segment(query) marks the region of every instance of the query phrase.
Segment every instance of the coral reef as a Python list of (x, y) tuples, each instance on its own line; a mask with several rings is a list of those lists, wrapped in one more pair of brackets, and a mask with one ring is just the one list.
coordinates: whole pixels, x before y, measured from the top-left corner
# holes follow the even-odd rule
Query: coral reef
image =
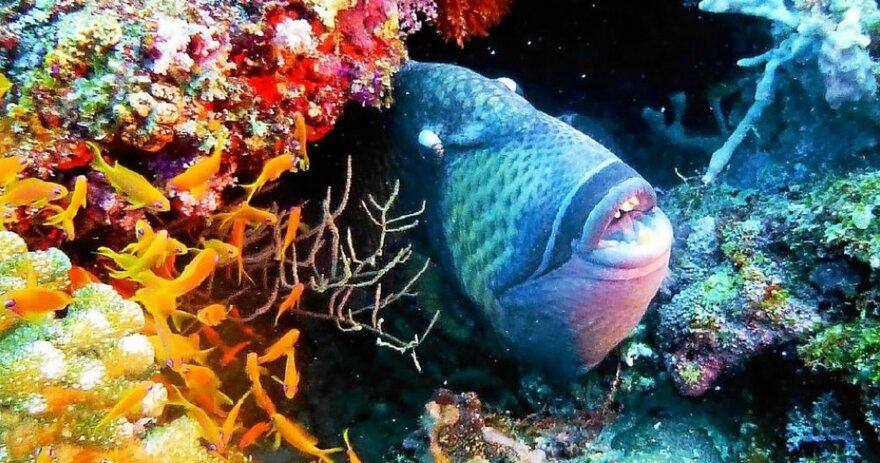
[[(232, 2), (177, 1), (173, 2), (147, 0), (134, 2), (31, 3), (21, 8), (0, 8), (0, 18), (6, 26), (0, 34), (0, 70), (8, 76), (13, 88), (5, 94), (0, 128), (3, 152), (27, 160), (26, 174), (67, 184), (72, 174), (83, 172), (95, 155), (83, 142), (94, 139), (108, 156), (134, 169), (171, 198), (173, 210), (184, 216), (206, 216), (224, 205), (223, 193), (235, 185), (236, 178), (257, 175), (253, 168), (275, 154), (289, 152), (299, 157), (295, 170), (308, 168), (305, 143), (319, 139), (331, 129), (347, 101), (379, 107), (390, 103), (390, 75), (406, 57), (395, 2), (389, 0), (325, 3), (251, 2), (245, 9)], [(128, 209), (125, 195), (109, 187), (101, 176), (86, 172), (94, 190), (84, 230), (107, 224), (131, 230), (143, 211)], [(200, 183), (208, 184), (202, 193), (168, 187), (167, 182), (200, 161), (212, 149), (223, 149), (222, 160)]]
[(742, 367), (743, 361), (768, 347), (801, 337), (815, 329), (820, 322), (817, 309), (810, 301), (814, 297), (810, 288), (802, 284), (773, 247), (780, 236), (773, 207), (779, 199), (762, 199), (753, 192), (735, 190), (725, 186), (700, 188), (684, 185), (673, 190), (667, 203), (677, 227), (678, 253), (674, 252), (671, 272), (674, 276), (671, 300), (659, 306), (658, 338), (669, 371), (682, 393), (689, 395), (700, 395), (710, 388), (723, 372)]
[[(50, 311), (34, 322), (26, 320), (5, 309), (0, 317), (0, 361), (0, 459), (11, 462), (30, 461), (41, 452), (51, 452), (60, 461), (155, 461), (156, 455), (180, 455), (173, 461), (218, 462), (200, 443), (197, 429), (183, 424), (187, 418), (159, 423), (169, 398), (164, 385), (151, 379), (156, 370), (153, 345), (143, 333), (145, 318), (140, 305), (122, 298), (108, 285), (90, 283), (72, 291), (73, 300), (62, 316)], [(12, 232), (0, 232), (0, 291), (6, 297), (26, 287), (27, 272), (35, 272), (37, 284), (42, 288), (68, 291), (71, 263), (59, 249), (28, 252), (23, 240)], [(120, 410), (116, 404), (123, 403), (129, 392), (148, 384), (145, 394)]]
[[(738, 65), (746, 68), (763, 67), (755, 87), (753, 102), (739, 120), (723, 144), (714, 151), (703, 181), (710, 182), (716, 178), (752, 130), (756, 131), (765, 139), (778, 130), (764, 120), (765, 115), (775, 102), (777, 93), (786, 95), (778, 111), (782, 113), (783, 129), (797, 130), (799, 140), (788, 140), (807, 154), (819, 153), (827, 158), (839, 153), (840, 148), (824, 153), (809, 143), (825, 144), (840, 137), (825, 129), (814, 133), (805, 141), (801, 139), (804, 126), (819, 126), (818, 122), (836, 118), (843, 124), (851, 124), (855, 121), (870, 133), (850, 140), (844, 146), (850, 153), (877, 145), (875, 123), (878, 107), (877, 102), (876, 61), (871, 48), (880, 18), (880, 10), (875, 2), (867, 0), (796, 1), (704, 0), (698, 4), (701, 10), (713, 13), (730, 13), (748, 15), (771, 21), (774, 48), (758, 56), (739, 60)], [(797, 117), (796, 112), (805, 107), (820, 108), (808, 117)], [(858, 134), (857, 130), (841, 125), (847, 133)]]
[(801, 463), (821, 461), (825, 462), (846, 463), (861, 461), (865, 461), (865, 457), (862, 451), (864, 441), (861, 435), (838, 413), (839, 404), (832, 393), (826, 393), (819, 397), (807, 411), (797, 407), (792, 410), (786, 427), (787, 449), (792, 460)]

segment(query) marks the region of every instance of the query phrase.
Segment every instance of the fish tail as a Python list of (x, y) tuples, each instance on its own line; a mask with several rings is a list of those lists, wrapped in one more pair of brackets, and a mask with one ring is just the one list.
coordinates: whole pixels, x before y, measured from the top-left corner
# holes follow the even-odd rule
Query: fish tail
[(241, 186), (245, 191), (247, 195), (246, 196), (245, 203), (249, 203), (253, 196), (262, 185), (259, 180), (253, 183), (249, 184), (241, 185)]
[(105, 161), (101, 153), (100, 147), (95, 143), (91, 141), (87, 141), (86, 143), (89, 148), (93, 151), (93, 159), (91, 165), (94, 169), (99, 171), (105, 173), (112, 169), (110, 165)]
[(334, 460), (327, 455), (342, 452), (346, 449), (342, 447), (334, 447), (336, 448), (325, 449), (321, 450), (318, 455), (317, 455), (322, 462), (327, 463), (334, 463)]

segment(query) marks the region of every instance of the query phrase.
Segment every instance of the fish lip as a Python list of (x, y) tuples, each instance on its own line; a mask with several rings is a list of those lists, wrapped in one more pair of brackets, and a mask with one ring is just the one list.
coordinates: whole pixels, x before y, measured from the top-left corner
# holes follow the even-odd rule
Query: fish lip
[[(664, 212), (656, 204), (656, 196), (652, 187), (646, 180), (637, 177), (629, 179), (611, 188), (591, 212), (584, 226), (580, 241), (577, 245), (576, 253), (586, 261), (605, 267), (628, 269), (645, 268), (646, 271), (667, 261), (673, 237), (672, 226)], [(610, 247), (601, 247), (600, 242), (608, 238), (615, 228), (611, 225), (615, 219), (614, 214), (632, 197), (639, 199), (639, 204), (632, 209), (633, 213), (624, 213), (626, 220), (633, 220), (633, 226), (650, 230), (652, 236), (647, 243), (638, 243), (638, 238)]]

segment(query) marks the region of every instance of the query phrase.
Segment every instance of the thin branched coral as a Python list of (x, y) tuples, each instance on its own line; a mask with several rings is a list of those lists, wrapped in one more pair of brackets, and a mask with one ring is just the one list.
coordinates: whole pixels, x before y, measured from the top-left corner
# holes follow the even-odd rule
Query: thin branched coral
[[(360, 204), (363, 212), (374, 227), (376, 236), (365, 250), (357, 243), (353, 229), (342, 229), (338, 223), (349, 202), (352, 174), (350, 161), (338, 204), (332, 205), (333, 193), (330, 187), (321, 205), (320, 218), (306, 233), (296, 234), (300, 219), (299, 208), (281, 213), (277, 225), (261, 234), (252, 235), (245, 246), (258, 249), (245, 258), (248, 267), (259, 271), (263, 290), (269, 294), (268, 300), (242, 321), (249, 321), (271, 310), (278, 304), (278, 317), (298, 302), (303, 292), (319, 295), (327, 302), (322, 310), (305, 307), (290, 312), (298, 315), (333, 321), (341, 331), (366, 331), (376, 336), (377, 344), (411, 356), (416, 367), (420, 368), (415, 350), (431, 330), (440, 312), (435, 312), (424, 331), (406, 340), (384, 328), (384, 312), (401, 298), (414, 296), (412, 287), (429, 266), (427, 261), (398, 287), (390, 290), (382, 283), (403, 269), (413, 256), (412, 246), (408, 244), (395, 248), (391, 238), (415, 227), (423, 209), (394, 216), (392, 211), (400, 191), (396, 183), (386, 200), (380, 202), (371, 195)], [(230, 300), (248, 293), (251, 289), (243, 289)]]

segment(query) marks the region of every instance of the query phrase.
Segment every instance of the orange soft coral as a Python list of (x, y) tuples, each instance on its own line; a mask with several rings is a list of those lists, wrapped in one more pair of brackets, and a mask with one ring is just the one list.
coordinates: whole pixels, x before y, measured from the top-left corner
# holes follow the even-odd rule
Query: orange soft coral
[(459, 47), (463, 47), (465, 40), (475, 36), (488, 36), (488, 30), (498, 24), (502, 18), (509, 10), (511, 0), (437, 0), (438, 16), (436, 20), (437, 29), (446, 40), (455, 40)]

